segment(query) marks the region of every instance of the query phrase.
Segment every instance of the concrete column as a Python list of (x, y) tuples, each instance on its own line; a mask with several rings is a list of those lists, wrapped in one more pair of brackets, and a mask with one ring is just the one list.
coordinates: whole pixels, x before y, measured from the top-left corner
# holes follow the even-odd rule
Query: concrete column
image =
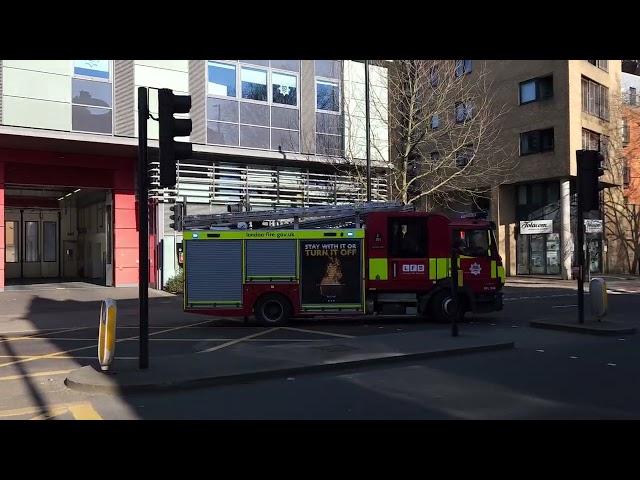
[(571, 231), (571, 225), (570, 206), (571, 202), (570, 191), (570, 180), (560, 180), (560, 247), (561, 271), (563, 279), (571, 279), (571, 271), (574, 245), (573, 238)]

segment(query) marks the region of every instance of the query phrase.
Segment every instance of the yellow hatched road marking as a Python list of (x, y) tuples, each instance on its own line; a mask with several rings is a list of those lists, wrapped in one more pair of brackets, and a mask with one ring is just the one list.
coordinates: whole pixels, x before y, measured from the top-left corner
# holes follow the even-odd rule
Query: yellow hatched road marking
[(75, 420), (102, 420), (102, 418), (90, 403), (82, 403), (82, 404), (69, 405), (69, 410), (73, 415)]
[[(35, 356), (21, 359), (11, 362), (0, 364), (0, 368), (20, 363), (24, 363), (35, 360), (45, 358), (61, 358), (58, 356), (82, 350), (97, 348), (97, 344), (63, 351), (57, 352), (40, 356)], [(149, 336), (165, 333), (196, 325), (200, 325), (206, 323), (211, 323), (211, 319), (182, 326), (175, 327), (151, 333), (150, 332)], [(135, 336), (117, 340), (116, 343), (139, 338), (139, 336)], [(94, 356), (89, 358), (95, 358)]]
[[(40, 420), (50, 418), (70, 412), (76, 420), (102, 420), (102, 418), (89, 402), (80, 402), (82, 403), (61, 404), (47, 405), (43, 407), (36, 406), (0, 411), (0, 418), (7, 418), (19, 416), (36, 415), (30, 420)], [(42, 411), (46, 408), (46, 412)]]

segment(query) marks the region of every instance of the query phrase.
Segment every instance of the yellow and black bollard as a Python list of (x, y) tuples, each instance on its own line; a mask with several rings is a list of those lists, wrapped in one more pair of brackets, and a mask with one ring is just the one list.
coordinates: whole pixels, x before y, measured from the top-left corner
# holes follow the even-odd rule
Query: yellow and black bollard
[(108, 371), (114, 357), (115, 351), (117, 307), (114, 299), (106, 299), (101, 302), (99, 332), (98, 357), (102, 371)]

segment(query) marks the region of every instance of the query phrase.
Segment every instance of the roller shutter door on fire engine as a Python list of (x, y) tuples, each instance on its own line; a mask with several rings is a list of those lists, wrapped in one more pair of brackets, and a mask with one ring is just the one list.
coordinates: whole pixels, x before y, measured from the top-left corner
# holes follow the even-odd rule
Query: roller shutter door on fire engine
[(186, 254), (187, 303), (240, 303), (242, 299), (242, 240), (211, 241), (203, 240), (192, 240), (187, 243)]

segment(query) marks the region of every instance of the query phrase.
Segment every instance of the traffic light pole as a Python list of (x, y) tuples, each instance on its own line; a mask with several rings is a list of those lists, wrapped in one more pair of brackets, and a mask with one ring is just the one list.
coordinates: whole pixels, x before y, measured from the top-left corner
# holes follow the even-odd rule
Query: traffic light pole
[(147, 146), (147, 121), (149, 117), (148, 98), (148, 90), (144, 87), (138, 87), (138, 136), (139, 140), (138, 153), (139, 162), (138, 169), (138, 195), (139, 217), (139, 315), (140, 319), (139, 334), (139, 369), (147, 369), (149, 364), (148, 341), (148, 302), (149, 274), (148, 223), (148, 169)]
[(452, 249), (451, 260), (451, 279), (452, 295), (455, 308), (455, 313), (452, 318), (451, 333), (453, 337), (457, 337), (459, 333), (458, 328), (458, 324), (459, 314), (461, 310), (461, 305), (459, 300), (458, 281), (459, 272), (458, 267), (458, 253), (454, 245)]
[(584, 226), (583, 201), (582, 194), (578, 188), (578, 202), (577, 223), (577, 227), (576, 231), (577, 235), (577, 252), (578, 274), (578, 318), (580, 324), (584, 323), (584, 249)]

